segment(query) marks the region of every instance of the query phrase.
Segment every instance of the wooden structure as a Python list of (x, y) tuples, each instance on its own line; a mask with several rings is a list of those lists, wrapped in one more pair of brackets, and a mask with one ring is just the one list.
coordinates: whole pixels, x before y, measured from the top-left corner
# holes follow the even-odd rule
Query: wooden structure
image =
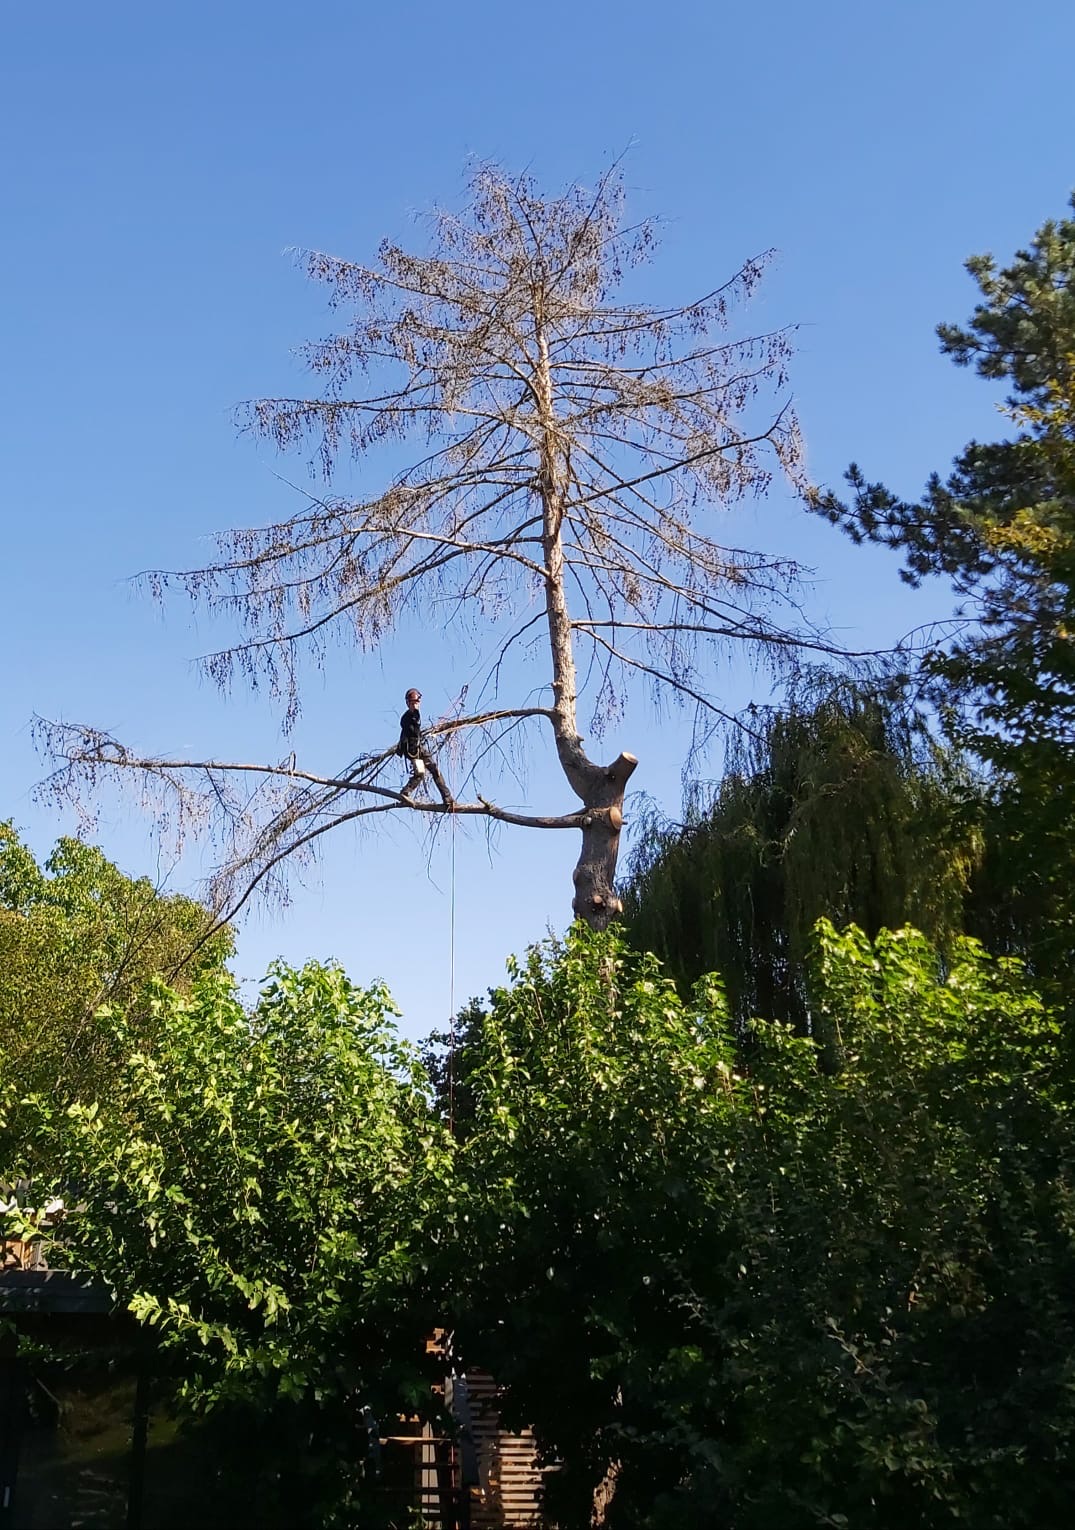
[[(167, 1457), (179, 1451), (188, 1464), (177, 1471), (189, 1483), (200, 1476), (196, 1448), (174, 1436), (161, 1446), (157, 1409), (150, 1407), (150, 1381), (155, 1361), (130, 1315), (115, 1309), (111, 1293), (71, 1272), (23, 1267), (21, 1257), (0, 1274), (0, 1313), (38, 1345), (57, 1350), (99, 1351), (108, 1368), (64, 1391), (50, 1375), (45, 1393), (68, 1421), (60, 1432), (30, 1420), (26, 1401), (39, 1384), (16, 1350), (15, 1333), (0, 1334), (0, 1530), (61, 1522), (47, 1516), (78, 1513), (79, 1522), (128, 1530), (151, 1524), (161, 1530), (189, 1523), (189, 1506), (171, 1491), (178, 1465)], [(426, 1530), (553, 1530), (542, 1511), (543, 1476), (530, 1432), (514, 1434), (501, 1427), (496, 1386), (488, 1374), (450, 1374), (437, 1389), (453, 1427), (441, 1433), (415, 1419), (401, 1421), (380, 1433), (381, 1491), (402, 1526), (417, 1508)], [(202, 1523), (217, 1525), (219, 1516), (210, 1513)]]
[[(145, 1496), (151, 1355), (138, 1328), (126, 1312), (116, 1311), (112, 1293), (73, 1272), (47, 1269), (40, 1240), (0, 1239), (0, 1315), (37, 1342), (123, 1353), (124, 1384), (109, 1397), (105, 1415), (124, 1437), (105, 1474), (100, 1460), (44, 1466), (36, 1458), (59, 1447), (43, 1442), (40, 1428), (28, 1434), (27, 1396), (33, 1380), (17, 1353), (14, 1330), (0, 1353), (0, 1530), (39, 1523), (41, 1508), (66, 1472), (68, 1493), (83, 1491), (74, 1478), (91, 1478), (99, 1495), (107, 1490), (115, 1502), (84, 1522), (139, 1530)], [(455, 1366), (441, 1333), (426, 1343), (427, 1356), (445, 1378), (434, 1390), (453, 1426), (441, 1433), (415, 1419), (399, 1421), (394, 1432), (378, 1430), (384, 1495), (404, 1513), (417, 1509), (427, 1530), (553, 1530), (542, 1511), (544, 1477), (530, 1431), (514, 1434), (501, 1427), (498, 1390), (491, 1376), (482, 1372), (463, 1372)], [(16, 1477), (21, 1475), (22, 1511), (16, 1501)], [(155, 1525), (163, 1506), (158, 1502), (151, 1511)], [(69, 1409), (45, 1389), (58, 1408)]]
[[(535, 1439), (528, 1429), (516, 1434), (501, 1427), (500, 1394), (492, 1377), (484, 1371), (464, 1369), (452, 1353), (450, 1336), (440, 1329), (426, 1341), (426, 1356), (444, 1378), (432, 1391), (451, 1423), (450, 1431), (438, 1434), (432, 1425), (401, 1421), (400, 1432), (381, 1439), (381, 1446), (392, 1453), (410, 1451), (415, 1504), (428, 1530), (555, 1530), (543, 1512), (544, 1471), (539, 1462)], [(390, 1474), (399, 1481), (398, 1470)]]
[(543, 1474), (538, 1463), (534, 1438), (528, 1430), (516, 1436), (500, 1427), (496, 1385), (488, 1374), (477, 1372), (468, 1376), (472, 1431), (479, 1472), (479, 1490), (472, 1508), (471, 1530), (524, 1530), (547, 1525), (541, 1507)]
[(439, 1391), (456, 1426), (451, 1436), (437, 1435), (429, 1424), (417, 1435), (395, 1439), (414, 1450), (416, 1499), (424, 1523), (431, 1530), (553, 1530), (542, 1509), (544, 1473), (538, 1461), (535, 1441), (529, 1430), (515, 1435), (500, 1424), (498, 1391), (492, 1377), (482, 1371), (448, 1376)]

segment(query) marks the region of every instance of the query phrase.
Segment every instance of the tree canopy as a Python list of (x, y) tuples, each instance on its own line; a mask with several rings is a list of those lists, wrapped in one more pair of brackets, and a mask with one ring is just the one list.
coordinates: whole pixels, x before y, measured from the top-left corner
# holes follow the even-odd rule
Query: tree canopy
[(452, 1330), (455, 1364), (489, 1369), (506, 1388), (505, 1420), (531, 1426), (547, 1461), (549, 1508), (556, 1523), (586, 1524), (599, 1489), (609, 1530), (670, 1530), (681, 1525), (796, 1530), (827, 1524), (1061, 1530), (1072, 1494), (1075, 1138), (1070, 1048), (1019, 967), (960, 937), (945, 960), (916, 932), (842, 933), (821, 921), (805, 957), (814, 1038), (762, 1019), (737, 1028), (713, 974), (682, 999), (653, 956), (585, 926), (531, 951), (472, 1014), (454, 1058), (455, 1110), (438, 1112), (412, 1050), (395, 1037), (385, 990), (356, 988), (335, 968), (277, 969), (249, 1015), (218, 974), (202, 979), (188, 998), (157, 986), (162, 1038), (151, 1056), (120, 1012), (101, 1017), (116, 1044), (117, 1082), (109, 1097), (57, 1111), (47, 1099), (29, 1102), (52, 1145), (46, 1193), (77, 1182), (81, 1206), (64, 1227), (65, 1257), (108, 1283), (161, 1336), (191, 1406), (229, 1429), (245, 1418), (258, 1473), (295, 1504), (295, 1524), (375, 1524), (383, 1502), (368, 1445), (394, 1414), (435, 1415), (420, 1345), (435, 1325)]
[(906, 502), (851, 468), (852, 502), (823, 501), (823, 510), (857, 538), (881, 542), (905, 553), (904, 577), (914, 584), (933, 573), (949, 576), (963, 600), (965, 623), (947, 650), (933, 658), (933, 666), (969, 704), (973, 740), (989, 757), (1013, 766), (1041, 747), (1070, 746), (1075, 738), (1071, 648), (1075, 515), (1075, 220), (1046, 221), (1029, 247), (999, 271), (990, 255), (973, 256), (966, 265), (982, 296), (967, 326), (940, 324), (941, 350), (961, 366), (974, 366), (980, 377), (1011, 383), (1005, 410), (1017, 430), (1007, 441), (968, 444), (946, 481), (933, 474), (921, 502)]
[(164, 973), (183, 991), (201, 973), (220, 969), (231, 952), (231, 935), (225, 928), (211, 933), (212, 915), (190, 898), (162, 893), (148, 878), (127, 878), (99, 849), (71, 838), (61, 838), (42, 867), (8, 822), (0, 825), (0, 1046), (6, 1073), (26, 1093), (42, 1089), (59, 1102), (108, 1092), (112, 1064), (108, 1041), (93, 1017), (98, 1008), (110, 1002), (129, 1009), (147, 1044), (156, 1027), (155, 1017), (140, 1000), (148, 978)]
[[(175, 827), (214, 826), (223, 852), (213, 902), (230, 913), (336, 828), (392, 813), (436, 814), (581, 833), (573, 912), (600, 928), (619, 910), (614, 887), (625, 785), (637, 762), (626, 750), (607, 763), (584, 748), (582, 706), (598, 739), (619, 720), (631, 680), (649, 683), (689, 708), (702, 738), (728, 713), (713, 684), (712, 653), (742, 646), (779, 669), (804, 648), (830, 649), (790, 597), (797, 571), (792, 560), (744, 550), (721, 536), (721, 514), (740, 497), (765, 491), (776, 472), (802, 486), (799, 431), (785, 388), (791, 336), (784, 330), (740, 339), (727, 332), (733, 310), (757, 285), (768, 257), (757, 257), (692, 301), (661, 305), (632, 297), (630, 272), (653, 252), (655, 221), (628, 222), (619, 170), (545, 198), (530, 179), (485, 166), (474, 175), (466, 209), (433, 218), (431, 249), (418, 255), (387, 241), (369, 266), (317, 252), (302, 258), (307, 274), (326, 285), (343, 326), (304, 351), (320, 392), (253, 402), (244, 420), (284, 451), (306, 443), (331, 486), (351, 458), (384, 475), (380, 487), (355, 497), (329, 487), (284, 522), (222, 535), (217, 563), (181, 574), (153, 576), (158, 591), (176, 583), (196, 601), (237, 619), (237, 641), (203, 661), (215, 682), (266, 685), (292, 723), (300, 709), (302, 656), (321, 661), (333, 640), (368, 652), (408, 616), (438, 628), (479, 628), (490, 659), (426, 736), (447, 753), (441, 797), (408, 796), (392, 779), (394, 750), (374, 741), (344, 768), (147, 757), (93, 727), (40, 724), (39, 737), (58, 767), (49, 784), (59, 798), (83, 799), (106, 779), (135, 779)], [(498, 806), (492, 795), (507, 750), (524, 750), (533, 726), (549, 729), (566, 786), (580, 805), (553, 813)], [(527, 671), (532, 636), (542, 657)]]
[(1071, 824), (1075, 792), (1075, 219), (1048, 220), (1006, 267), (984, 254), (966, 262), (981, 296), (967, 325), (941, 324), (938, 329), (942, 351), (986, 380), (1010, 384), (1004, 409), (1015, 431), (1000, 442), (969, 442), (946, 479), (933, 474), (920, 501), (909, 502), (851, 467), (849, 503), (828, 495), (819, 508), (854, 537), (888, 545), (904, 553), (903, 577), (915, 585), (931, 574), (951, 579), (963, 605), (953, 632), (925, 661), (935, 697), (957, 737), (995, 767), (1004, 839), (1000, 871), (1020, 909), (1019, 922), (1042, 933), (1034, 948), (1035, 975), (1059, 998), (1053, 977), (1070, 956), (1075, 919)]
[(867, 937), (820, 923), (808, 953), (807, 985), (820, 1039), (797, 1039), (785, 1025), (754, 1021), (745, 1049), (712, 975), (682, 1000), (652, 957), (582, 931), (530, 954), (470, 1028), (459, 1058), (459, 1087), (467, 1094), (462, 1161), (472, 1200), (455, 1310), (462, 1352), (508, 1382), (514, 1418), (530, 1423), (557, 1469), (548, 1486), (555, 1519), (583, 1525), (595, 1488), (604, 1483), (610, 1527), (806, 1530), (813, 1525), (1060, 1527), (1072, 1486), (1070, 1344), (1075, 1322), (1071, 1187), (1075, 1163), (1070, 1070), (1057, 1024), (1026, 986), (1017, 964), (992, 961), (974, 941), (957, 940), (943, 976), (935, 950), (912, 930)]
[(697, 784), (688, 795), (684, 823), (653, 820), (640, 833), (624, 885), (625, 919), (631, 943), (658, 954), (684, 994), (707, 971), (721, 972), (738, 1023), (761, 1014), (807, 1030), (804, 959), (818, 918), (858, 925), (870, 935), (912, 922), (943, 948), (968, 925), (965, 902), (984, 852), (985, 790), (956, 752), (937, 745), (912, 707), (884, 686), (814, 671), (779, 708), (759, 709), (752, 718), (751, 734), (732, 741), (727, 770), (715, 788)]
[[(186, 1413), (214, 1415), (218, 1429), (242, 1428), (247, 1460), (230, 1459), (229, 1471), (285, 1495), (289, 1524), (345, 1523), (376, 1455), (378, 1431), (415, 1406), (433, 1413), (423, 1345), (440, 1313), (424, 1274), (436, 1252), (436, 1227), (451, 1223), (450, 1153), (446, 1130), (432, 1115), (416, 1053), (392, 1030), (394, 1007), (384, 987), (357, 988), (338, 968), (310, 964), (299, 972), (278, 965), (251, 1011), (242, 1006), (227, 975), (207, 973), (186, 996), (158, 982), (150, 991), (156, 1044), (147, 1049), (137, 1016), (113, 1005), (96, 1018), (115, 1058), (115, 1076), (106, 1095), (88, 1090), (65, 1110), (47, 1096), (21, 1108), (24, 1148), (28, 1116), (43, 1142), (35, 1201), (77, 1185), (79, 1203), (49, 1254), (54, 1266), (69, 1261), (107, 1284), (160, 1342), (163, 1378), (176, 1377)], [(8, 1063), (0, 1058), (0, 1119)]]

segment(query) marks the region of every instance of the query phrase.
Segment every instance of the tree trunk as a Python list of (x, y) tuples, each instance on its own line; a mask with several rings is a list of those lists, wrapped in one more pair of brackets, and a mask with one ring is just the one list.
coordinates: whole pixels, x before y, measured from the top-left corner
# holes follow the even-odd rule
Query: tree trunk
[(582, 848), (573, 876), (575, 894), (572, 905), (575, 914), (597, 930), (604, 930), (623, 908), (614, 890), (626, 784), (638, 763), (635, 755), (623, 753), (610, 765), (601, 770), (595, 768), (584, 799), (587, 814), (584, 820)]
[(558, 757), (566, 779), (584, 805), (582, 850), (573, 875), (575, 891), (572, 905), (575, 916), (586, 921), (594, 930), (604, 930), (623, 908), (614, 890), (626, 784), (638, 763), (636, 757), (626, 752), (606, 768), (588, 760), (576, 727), (577, 686), (572, 625), (565, 592), (562, 532), (565, 502), (570, 483), (570, 467), (561, 439), (555, 408), (548, 346), (545, 334), (540, 295), (535, 293), (535, 335), (538, 349), (533, 388), (541, 428), (538, 485), (541, 499), (546, 611), (553, 675), (552, 723)]

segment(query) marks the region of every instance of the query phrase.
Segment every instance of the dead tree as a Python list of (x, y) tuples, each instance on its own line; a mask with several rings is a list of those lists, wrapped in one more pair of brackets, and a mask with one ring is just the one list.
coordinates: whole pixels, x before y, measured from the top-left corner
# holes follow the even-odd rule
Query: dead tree
[[(178, 583), (193, 600), (238, 620), (237, 642), (202, 661), (216, 683), (267, 685), (292, 724), (299, 712), (298, 661), (305, 651), (322, 660), (330, 637), (370, 651), (406, 612), (434, 625), (477, 620), (495, 636), (495, 660), (471, 687), (486, 707), (442, 717), (427, 732), (445, 751), (455, 782), (443, 800), (406, 799), (392, 782), (393, 752), (373, 750), (341, 771), (322, 773), (280, 764), (146, 758), (93, 728), (39, 722), (41, 744), (55, 766), (45, 786), (61, 799), (92, 800), (106, 776), (136, 780), (172, 828), (212, 824), (222, 834), (222, 863), (214, 894), (222, 917), (231, 917), (256, 887), (277, 886), (287, 863), (344, 823), (387, 813), (453, 814), (536, 828), (577, 829), (583, 842), (574, 874), (574, 913), (599, 928), (619, 911), (615, 882), (625, 788), (638, 762), (626, 751), (604, 764), (586, 751), (579, 729), (580, 689), (594, 704), (594, 732), (616, 715), (631, 677), (676, 694), (704, 721), (726, 715), (706, 678), (702, 648), (745, 643), (771, 658), (792, 660), (802, 646), (833, 651), (803, 620), (794, 599), (795, 565), (723, 544), (716, 535), (722, 509), (766, 488), (775, 469), (799, 481), (800, 436), (784, 391), (790, 335), (784, 330), (740, 340), (726, 337), (730, 311), (759, 281), (767, 257), (749, 260), (729, 281), (686, 306), (662, 308), (618, 297), (629, 269), (649, 257), (655, 224), (624, 222), (621, 177), (614, 167), (596, 187), (543, 200), (531, 182), (485, 167), (474, 176), (465, 212), (434, 217), (430, 254), (415, 255), (386, 242), (370, 267), (318, 253), (302, 257), (307, 274), (327, 285), (343, 326), (304, 352), (318, 385), (312, 398), (265, 398), (247, 407), (247, 426), (285, 450), (307, 443), (330, 488), (285, 522), (221, 535), (217, 563), (191, 572), (150, 576), (158, 594)], [(473, 787), (506, 737), (535, 724), (550, 728), (563, 777), (580, 805), (558, 815), (507, 810)], [(498, 691), (509, 652), (538, 632), (547, 662), (540, 704), (501, 705)], [(347, 456), (365, 462), (402, 441), (414, 459), (370, 499), (331, 492)]]

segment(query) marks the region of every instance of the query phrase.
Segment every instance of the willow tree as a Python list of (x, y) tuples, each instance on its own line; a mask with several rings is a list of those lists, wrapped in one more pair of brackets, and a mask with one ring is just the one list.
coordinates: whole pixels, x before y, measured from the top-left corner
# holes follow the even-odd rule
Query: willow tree
[(882, 683), (856, 682), (824, 672), (804, 672), (783, 707), (758, 711), (751, 734), (733, 739), (727, 774), (712, 793), (699, 784), (688, 793), (683, 823), (650, 820), (637, 842), (624, 892), (625, 918), (631, 943), (657, 954), (685, 994), (703, 974), (717, 969), (725, 980), (734, 1017), (742, 1026), (761, 1014), (810, 1030), (805, 961), (818, 919), (857, 925), (873, 937), (882, 929), (914, 925), (944, 952), (964, 929), (978, 935), (984, 901), (993, 905), (993, 922), (1011, 921), (1005, 890), (981, 875), (990, 819), (985, 790), (962, 755), (935, 742), (912, 706)]
[[(710, 682), (709, 643), (749, 643), (777, 659), (818, 638), (800, 623), (792, 563), (728, 546), (717, 535), (721, 510), (767, 487), (775, 470), (799, 476), (799, 435), (784, 389), (789, 333), (730, 338), (730, 309), (758, 283), (767, 258), (750, 259), (727, 281), (686, 305), (661, 307), (618, 295), (630, 270), (652, 252), (655, 224), (624, 220), (621, 177), (614, 168), (596, 186), (544, 200), (531, 181), (484, 167), (473, 178), (465, 211), (434, 217), (427, 254), (384, 243), (373, 266), (316, 253), (302, 257), (308, 276), (327, 285), (340, 328), (304, 352), (316, 384), (310, 397), (262, 399), (248, 406), (247, 425), (283, 450), (307, 446), (327, 485), (285, 522), (222, 534), (211, 566), (154, 578), (158, 592), (177, 582), (195, 601), (237, 620), (235, 644), (203, 660), (215, 682), (267, 685), (291, 724), (299, 713), (303, 652), (321, 662), (333, 637), (370, 652), (406, 614), (433, 628), (478, 622), (496, 658), (469, 688), (485, 705), (469, 712), (463, 700), (427, 730), (446, 763), (444, 792), (412, 799), (398, 787), (392, 748), (372, 747), (343, 770), (143, 756), (93, 726), (38, 725), (56, 768), (48, 783), (60, 797), (93, 795), (104, 777), (137, 778), (173, 826), (212, 819), (223, 841), (216, 897), (230, 915), (256, 886), (277, 884), (289, 861), (339, 825), (384, 814), (456, 815), (581, 834), (573, 911), (600, 928), (619, 910), (614, 888), (625, 787), (638, 761), (629, 751), (595, 759), (580, 736), (579, 704), (592, 703), (594, 735), (619, 714), (631, 678), (673, 693), (704, 721), (725, 715)], [(491, 779), (505, 741), (536, 725), (549, 729), (573, 806), (562, 812), (517, 811), (497, 804)], [(539, 632), (546, 674), (519, 699), (500, 694), (513, 648)], [(383, 487), (355, 497), (338, 489), (348, 457), (362, 462), (364, 485), (380, 463)]]

